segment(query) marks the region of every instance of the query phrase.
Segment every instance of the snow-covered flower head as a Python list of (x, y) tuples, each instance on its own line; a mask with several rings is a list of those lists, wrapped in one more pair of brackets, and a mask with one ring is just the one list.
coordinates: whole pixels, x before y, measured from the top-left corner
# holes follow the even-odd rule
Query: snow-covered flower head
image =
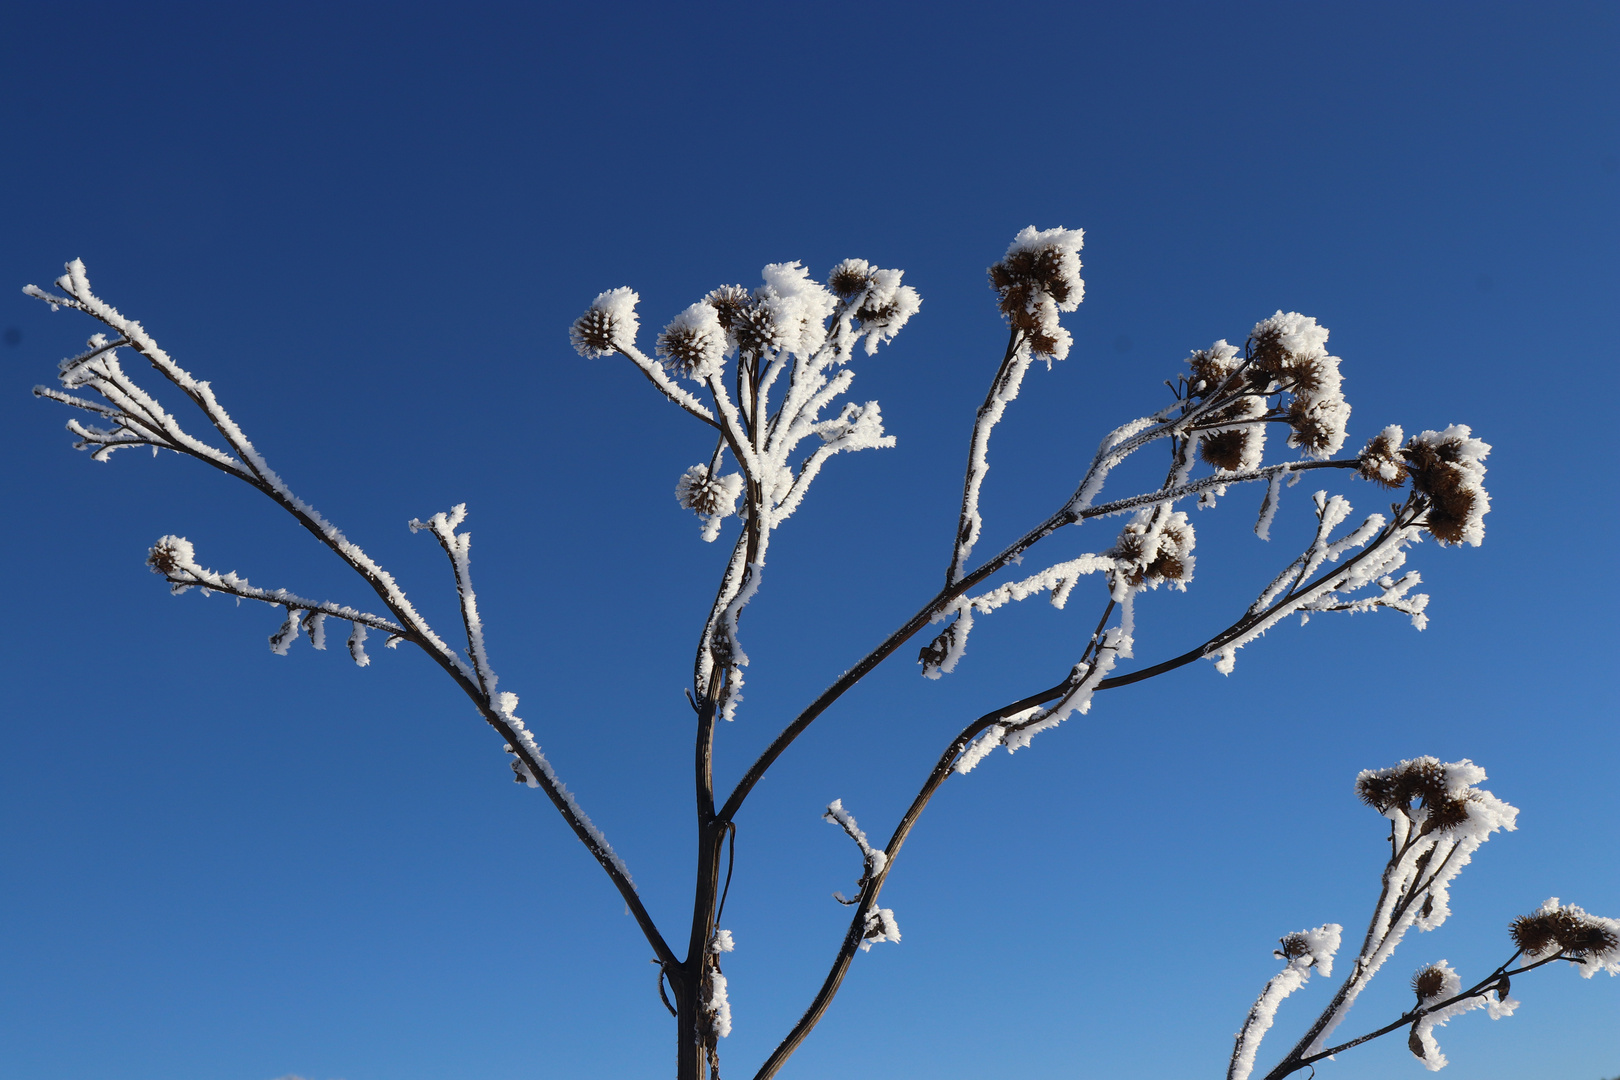
[(1398, 488), (1406, 482), (1410, 473), (1401, 455), (1401, 444), (1405, 435), (1399, 425), (1390, 425), (1367, 443), (1358, 457), (1357, 472), (1362, 478), (1388, 488)]
[(728, 337), (715, 306), (705, 301), (691, 305), (679, 314), (666, 326), (657, 339), (656, 352), (675, 373), (701, 382), (720, 372), (728, 349)]
[(1420, 1005), (1433, 1003), (1455, 995), (1461, 990), (1461, 980), (1455, 971), (1444, 961), (1424, 966), (1418, 970), (1411, 979), (1411, 985)]
[(702, 535), (705, 541), (712, 542), (718, 535), (721, 521), (735, 513), (735, 505), (743, 486), (743, 477), (738, 472), (711, 478), (707, 464), (690, 466), (678, 481), (675, 494), (680, 505), (705, 519)]
[(1553, 896), (1532, 914), (1517, 917), (1510, 925), (1508, 932), (1528, 963), (1549, 955), (1562, 954), (1581, 962), (1583, 977), (1589, 978), (1601, 969), (1612, 975), (1620, 974), (1620, 921), (1591, 915), (1577, 905), (1563, 905)]
[(196, 565), (193, 545), (185, 538), (172, 535), (167, 535), (160, 538), (150, 550), (146, 562), (153, 572), (167, 577)]
[(1219, 339), (1208, 349), (1193, 350), (1188, 359), (1190, 371), (1188, 378), (1189, 394), (1195, 398), (1204, 398), (1222, 386), (1241, 363), (1242, 359), (1238, 350), (1224, 339)]
[(1343, 397), (1336, 396), (1314, 399), (1296, 395), (1288, 408), (1287, 417), (1291, 430), (1288, 445), (1304, 450), (1308, 456), (1320, 460), (1330, 458), (1341, 449), (1346, 437), (1351, 407)]
[(1034, 354), (1062, 360), (1068, 352), (1073, 338), (1059, 323), (1058, 313), (1075, 311), (1083, 298), (1084, 282), (1080, 276), (1081, 264), (1078, 254), (1083, 245), (1083, 231), (1057, 228), (1042, 231), (1030, 226), (1020, 231), (1008, 248), (1004, 258), (989, 269), (990, 282), (998, 293), (1000, 309), (1011, 325), (1025, 333), (1028, 346)]
[(609, 355), (625, 346), (633, 346), (639, 327), (639, 320), (635, 310), (640, 296), (629, 287), (621, 287), (600, 293), (587, 311), (576, 320), (570, 330), (570, 339), (576, 350), (585, 358), (597, 358)]
[(1302, 970), (1314, 967), (1325, 977), (1331, 977), (1334, 958), (1341, 943), (1342, 926), (1338, 924), (1328, 924), (1311, 930), (1294, 932), (1280, 939), (1278, 948), (1273, 954), (1290, 962), (1290, 966)]
[(1330, 332), (1311, 317), (1296, 313), (1279, 311), (1254, 326), (1248, 344), (1255, 388), (1290, 392), (1293, 396), (1286, 415), (1292, 429), (1288, 445), (1304, 449), (1309, 457), (1325, 459), (1338, 452), (1345, 439), (1351, 407), (1343, 397), (1339, 358), (1329, 355), (1325, 346)]
[(851, 307), (860, 332), (864, 337), (867, 356), (875, 354), (879, 344), (893, 339), (920, 307), (921, 299), (915, 289), (901, 284), (903, 271), (878, 268), (861, 259), (846, 259), (833, 268), (828, 279), (828, 289)]
[(1150, 508), (1140, 511), (1124, 528), (1109, 555), (1116, 560), (1115, 575), (1132, 587), (1146, 586), (1155, 588), (1167, 582), (1182, 588), (1193, 577), (1195, 532), (1184, 511), (1164, 515)]
[(827, 289), (811, 278), (804, 266), (797, 261), (767, 265), (761, 273), (766, 282), (754, 291), (750, 306), (739, 308), (731, 330), (740, 348), (757, 354), (772, 350), (806, 358), (820, 348), (826, 337), (826, 321), (836, 307), (836, 299)]
[(1465, 543), (1478, 547), (1484, 538), (1483, 517), (1489, 510), (1489, 497), (1482, 484), (1486, 469), (1483, 462), (1491, 450), (1489, 445), (1472, 436), (1468, 425), (1454, 425), (1440, 432), (1425, 431), (1408, 441), (1404, 454), (1416, 490), (1429, 497), (1429, 506), (1424, 524), (1443, 545)]
[(1249, 337), (1252, 360), (1256, 367), (1276, 377), (1293, 365), (1327, 356), (1325, 345), (1330, 332), (1312, 317), (1295, 312), (1279, 312), (1255, 325)]
[(1212, 422), (1225, 421), (1222, 426), (1213, 427), (1199, 438), (1198, 453), (1203, 460), (1221, 470), (1236, 471), (1258, 468), (1262, 462), (1265, 442), (1265, 429), (1261, 419), (1266, 413), (1265, 400), (1253, 394), (1244, 394), (1228, 405), (1214, 412)]
[(1497, 829), (1514, 829), (1517, 810), (1476, 785), (1487, 777), (1484, 770), (1467, 759), (1445, 764), (1427, 756), (1403, 761), (1391, 768), (1361, 771), (1356, 780), (1356, 792), (1363, 801), (1389, 818), (1401, 817), (1417, 827), (1420, 835), (1434, 834), (1458, 839), (1471, 837), (1482, 840)]

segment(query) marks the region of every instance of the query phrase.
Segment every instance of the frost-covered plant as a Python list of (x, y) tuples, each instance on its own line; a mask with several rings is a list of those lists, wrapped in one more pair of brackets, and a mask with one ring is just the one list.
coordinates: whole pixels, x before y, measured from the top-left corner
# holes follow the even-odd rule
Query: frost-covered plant
[[(1409, 928), (1427, 931), (1438, 928), (1449, 915), (1449, 885), (1495, 831), (1513, 831), (1518, 810), (1475, 785), (1487, 778), (1484, 770), (1468, 760), (1447, 763), (1423, 756), (1386, 769), (1362, 771), (1355, 786), (1361, 800), (1390, 820), (1390, 858), (1382, 874), (1382, 886), (1362, 947), (1331, 1001), (1296, 1044), (1264, 1078), (1277, 1080), (1405, 1026), (1410, 1050), (1431, 1072), (1446, 1066), (1433, 1029), (1466, 1012), (1483, 1007), (1492, 1020), (1510, 1016), (1520, 1003), (1510, 996), (1511, 978), (1558, 960), (1570, 961), (1588, 978), (1600, 970), (1620, 975), (1620, 923), (1550, 899), (1535, 912), (1513, 920), (1508, 929), (1515, 951), (1486, 976), (1465, 988), (1461, 978), (1444, 959), (1421, 967), (1410, 980), (1417, 1001), (1393, 1022), (1334, 1046), (1330, 1039), (1360, 994), (1392, 954)], [(1282, 1000), (1305, 983), (1314, 969), (1329, 978), (1343, 928), (1336, 923), (1286, 936), (1275, 955), (1288, 962), (1281, 973), (1269, 980), (1237, 1035), (1227, 1080), (1246, 1080), (1252, 1073), (1256, 1054)]]
[[(93, 294), (82, 263), (70, 262), (54, 293), (29, 286), (31, 296), (84, 313), (102, 325), (83, 352), (61, 362), (60, 387), (36, 393), (92, 415), (67, 426), (96, 461), (137, 445), (189, 455), (258, 489), (332, 550), (376, 595), (384, 614), (251, 585), (244, 577), (207, 570), (185, 538), (163, 536), (151, 550), (148, 565), (177, 591), (221, 592), (284, 610), (270, 647), (284, 654), (301, 634), (323, 649), (330, 618), (350, 623), (349, 652), (364, 667), (368, 631), (420, 648), (461, 690), (504, 742), (517, 781), (542, 790), (615, 884), (660, 965), (659, 995), (678, 1022), (678, 1075), (687, 1080), (719, 1070), (718, 1043), (732, 1030), (731, 995), (720, 961), (735, 945), (721, 923), (731, 870), (726, 846), (745, 801), (767, 771), (825, 710), (932, 623), (941, 627), (919, 653), (924, 676), (939, 679), (961, 663), (975, 619), (1040, 593), (1063, 609), (1084, 577), (1095, 576), (1096, 629), (1057, 681), (974, 720), (950, 739), (885, 845), (875, 846), (837, 799), (826, 813), (856, 843), (862, 863), (849, 922), (820, 992), (755, 1075), (772, 1077), (826, 1012), (858, 951), (902, 940), (895, 913), (878, 902), (904, 842), (940, 785), (973, 769), (999, 746), (1013, 752), (1093, 703), (1094, 696), (1204, 659), (1230, 673), (1238, 651), (1290, 616), (1395, 609), (1423, 629), (1427, 599), (1404, 566), (1409, 548), (1427, 533), (1446, 544), (1480, 544), (1489, 501), (1482, 484), (1489, 447), (1460, 425), (1406, 439), (1398, 426), (1386, 427), (1357, 454), (1342, 455), (1350, 412), (1326, 329), (1304, 314), (1279, 312), (1255, 325), (1238, 347), (1224, 340), (1191, 353), (1167, 405), (1123, 422), (1104, 437), (1067, 498), (1000, 552), (974, 562), (991, 438), (1035, 361), (1064, 361), (1074, 343), (1060, 319), (1082, 301), (1080, 231), (1023, 229), (989, 273), (1009, 339), (971, 428), (961, 503), (940, 590), (781, 729), (725, 796), (717, 795), (711, 762), (719, 721), (737, 718), (748, 655), (741, 644), (743, 611), (761, 592), (773, 533), (795, 513), (827, 461), (839, 453), (893, 446), (876, 401), (847, 401), (857, 350), (868, 357), (896, 337), (921, 306), (901, 272), (849, 258), (818, 282), (799, 262), (768, 265), (757, 287), (721, 285), (675, 315), (642, 351), (637, 293), (626, 287), (603, 291), (571, 327), (570, 340), (584, 358), (624, 357), (713, 439), (673, 485), (678, 504), (699, 517), (701, 539), (713, 542), (738, 521), (715, 597), (697, 629), (692, 681), (699, 838), (692, 919), (683, 950), (671, 944), (642, 903), (627, 867), (563, 784), (517, 710), (517, 695), (497, 688), (470, 575), (464, 504), (409, 524), (437, 539), (452, 566), (466, 653), (446, 642), (406, 598), (392, 576), (285, 484), (215, 398), (212, 388), (177, 365), (144, 329)], [(1263, 488), (1256, 534), (1266, 540), (1285, 487), (1318, 470), (1405, 491), (1403, 499), (1350, 527), (1351, 503), (1324, 489), (1313, 494), (1314, 538), (1241, 610), (1180, 654), (1118, 672), (1134, 655), (1136, 598), (1147, 589), (1185, 590), (1194, 579), (1196, 534), (1184, 505), (1208, 508), (1246, 484)], [(1400, 834), (1400, 865), (1421, 876), (1416, 848), (1444, 843), (1454, 856), (1430, 871), (1423, 909), (1390, 915), (1389, 927), (1444, 917), (1443, 867), (1456, 867), (1483, 837), (1465, 828), (1497, 804), (1469, 801), (1459, 821), (1433, 825), (1455, 809), (1424, 791), (1396, 817), (1421, 824)], [(1270, 984), (1246, 1029), (1257, 1043), (1277, 1002), (1315, 970), (1329, 970), (1338, 928), (1326, 927), (1284, 939), (1288, 969)], [(1090, 521), (1124, 519), (1088, 553), (1013, 574), (1044, 540)], [(131, 352), (201, 411), (212, 433), (194, 435), (121, 365)], [(1116, 466), (1153, 446), (1168, 452), (1163, 482), (1147, 490), (1110, 491)], [(1527, 954), (1566, 944), (1569, 909), (1550, 909), (1525, 931)], [(1284, 425), (1287, 451), (1267, 464), (1269, 426)]]

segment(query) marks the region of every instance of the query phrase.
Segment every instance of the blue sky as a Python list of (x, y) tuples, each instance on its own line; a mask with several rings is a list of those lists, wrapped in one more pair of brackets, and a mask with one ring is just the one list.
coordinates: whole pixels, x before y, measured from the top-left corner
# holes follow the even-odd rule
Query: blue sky
[[(983, 272), (1023, 225), (1084, 227), (1087, 291), (1069, 360), (1036, 372), (994, 441), (983, 552), (1016, 535), (1065, 496), (1102, 432), (1161, 403), (1185, 353), (1283, 308), (1317, 316), (1344, 362), (1353, 446), (1390, 422), (1413, 431), (1463, 421), (1492, 444), (1486, 545), (1414, 553), (1433, 600), (1425, 633), (1388, 614), (1285, 627), (1244, 652), (1230, 679), (1201, 664), (1100, 698), (1092, 713), (945, 786), (884, 890), (905, 937), (859, 957), (840, 997), (784, 1077), (1216, 1075), (1283, 933), (1333, 920), (1359, 935), (1376, 891), (1382, 823), (1350, 791), (1355, 772), (1419, 754), (1478, 760), (1522, 817), (1457, 880), (1448, 924), (1408, 942), (1347, 1023), (1369, 1029), (1407, 1006), (1406, 973), (1435, 958), (1481, 974), (1507, 956), (1505, 922), (1553, 895), (1620, 917), (1612, 546), (1616, 525), (1607, 385), (1613, 366), (1620, 161), (1612, 4), (969, 6), (230, 7), (94, 5), (11, 8), (0, 23), (3, 429), (9, 526), (0, 806), (0, 1073), (27, 1077), (230, 1080), (667, 1075), (670, 1031), (643, 943), (605, 879), (539, 795), (511, 784), (498, 740), (421, 657), (383, 652), (363, 671), (334, 653), (269, 654), (270, 610), (167, 592), (141, 561), (160, 534), (189, 536), (205, 564), (353, 604), (361, 590), (269, 503), (172, 455), (95, 464), (70, 449), (61, 411), (28, 395), (91, 330), (20, 295), (81, 256), (97, 288), (214, 387), (282, 475), (398, 575), (431, 618), (454, 617), (443, 557), (404, 523), (465, 500), (494, 662), (561, 773), (627, 859), (655, 916), (682, 924), (690, 885), (689, 651), (722, 560), (669, 493), (710, 444), (623, 362), (580, 360), (566, 327), (600, 289), (637, 287), (647, 333), (718, 283), (756, 283), (762, 264), (800, 258), (820, 274), (846, 255), (903, 268), (925, 304), (896, 342), (860, 367), (854, 396), (878, 399), (897, 448), (835, 460), (772, 549), (772, 578), (749, 612), (750, 680), (742, 716), (720, 734), (719, 775), (734, 778), (787, 717), (933, 593), (949, 552), (969, 423), (1005, 340)], [(944, 743), (971, 717), (1061, 676), (1090, 603), (1059, 613), (1031, 604), (985, 621), (957, 675), (924, 683), (905, 651), (801, 739), (739, 818), (727, 1074), (750, 1074), (820, 984), (859, 863), (819, 811), (835, 797), (885, 836)], [(1440, 1036), (1458, 1078), (1620, 1074), (1620, 984), (1554, 969), (1517, 984), (1518, 1016), (1458, 1018)], [(1250, 533), (1258, 491), (1199, 515), (1198, 580), (1142, 604), (1139, 658), (1178, 653), (1254, 592), (1303, 540), (1307, 489), (1296, 489), (1268, 546)], [(1321, 1068), (1324, 1078), (1420, 1075), (1397, 1035)], [(1273, 1053), (1327, 1000), (1320, 981), (1283, 1006)], [(1064, 541), (1078, 553), (1112, 542), (1101, 525)], [(1358, 510), (1378, 509), (1380, 493), (1347, 484)]]

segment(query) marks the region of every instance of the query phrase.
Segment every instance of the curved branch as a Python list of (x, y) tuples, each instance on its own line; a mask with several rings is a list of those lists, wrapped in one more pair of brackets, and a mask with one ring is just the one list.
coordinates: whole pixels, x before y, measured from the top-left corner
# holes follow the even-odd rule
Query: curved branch
[(812, 1003), (756, 1074), (755, 1080), (768, 1080), (776, 1074), (820, 1020), (841, 986), (855, 952), (861, 943), (868, 913), (873, 907), (905, 841), (934, 794), (951, 774), (954, 763), (968, 743), (977, 735), (1004, 718), (1057, 697), (1067, 684), (1067, 680), (1056, 686), (988, 713), (965, 728), (947, 747), (898, 825), (885, 848), (886, 860), (882, 868), (870, 874), (854, 911), (850, 926), (826, 979)]

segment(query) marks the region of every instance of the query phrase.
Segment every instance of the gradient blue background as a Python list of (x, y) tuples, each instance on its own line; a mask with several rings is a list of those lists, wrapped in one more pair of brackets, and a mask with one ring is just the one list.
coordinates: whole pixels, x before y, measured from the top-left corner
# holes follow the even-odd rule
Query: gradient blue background
[[(69, 449), (62, 410), (28, 396), (92, 329), (17, 292), (82, 256), (97, 288), (215, 388), (284, 477), (399, 575), (430, 617), (454, 625), (443, 558), (403, 523), (465, 499), (495, 664), (561, 772), (631, 865), (652, 912), (683, 938), (690, 862), (688, 655), (724, 550), (703, 545), (670, 490), (710, 443), (622, 362), (579, 360), (566, 326), (601, 288), (633, 284), (650, 330), (708, 289), (797, 257), (819, 272), (850, 254), (905, 269), (925, 305), (894, 346), (860, 365), (855, 397), (880, 399), (899, 448), (835, 460), (779, 539), (744, 640), (754, 659), (742, 719), (722, 732), (718, 769), (727, 786), (787, 717), (935, 590), (948, 553), (970, 418), (1005, 339), (982, 273), (1022, 225), (1084, 227), (1087, 290), (1070, 359), (1031, 380), (993, 446), (984, 553), (1053, 508), (1106, 428), (1160, 404), (1183, 355), (1283, 307), (1317, 315), (1344, 360), (1355, 444), (1391, 421), (1413, 430), (1465, 421), (1494, 445), (1485, 547), (1414, 552), (1434, 600), (1426, 633), (1384, 614), (1284, 627), (1245, 652), (1229, 680), (1202, 664), (1100, 699), (1092, 714), (945, 787), (884, 891), (905, 939), (858, 957), (843, 993), (784, 1077), (1174, 1077), (1219, 1075), (1281, 933), (1336, 920), (1358, 939), (1375, 892), (1383, 827), (1351, 794), (1354, 772), (1422, 753), (1477, 759), (1523, 816), (1456, 883), (1451, 922), (1406, 944), (1343, 1030), (1352, 1035), (1403, 1010), (1408, 972), (1441, 956), (1476, 974), (1506, 957), (1505, 921), (1553, 895), (1619, 916), (1612, 398), (1620, 162), (1614, 4), (1131, 5), (366, 7), (81, 5), (11, 7), (0, 20), (0, 308), (7, 568), (0, 799), (0, 1073), (33, 1080), (667, 1076), (671, 1035), (644, 944), (602, 875), (539, 794), (512, 785), (498, 741), (422, 657), (382, 651), (361, 671), (336, 652), (268, 653), (274, 612), (192, 594), (173, 600), (141, 561), (161, 533), (190, 536), (204, 563), (307, 593), (365, 603), (328, 555), (254, 493), (172, 455), (95, 464)], [(818, 986), (845, 924), (828, 895), (859, 872), (852, 846), (817, 814), (835, 796), (884, 837), (943, 744), (966, 720), (1065, 671), (1096, 609), (1084, 586), (1065, 614), (1033, 602), (982, 621), (958, 675), (926, 684), (904, 654), (826, 716), (758, 790), (739, 821), (727, 1076), (748, 1076)], [(1455, 1078), (1602, 1077), (1620, 1073), (1620, 984), (1559, 969), (1522, 980), (1514, 1019), (1461, 1018), (1440, 1033)], [(1190, 593), (1142, 603), (1139, 658), (1176, 653), (1224, 622), (1303, 541), (1309, 487), (1300, 487), (1267, 546), (1250, 534), (1257, 490), (1199, 515), (1199, 575)], [(1423, 1076), (1396, 1036), (1321, 1068), (1322, 1077)], [(1327, 1000), (1321, 980), (1284, 1005), (1271, 1055)], [(1052, 540), (1054, 557), (1108, 545), (1111, 527)], [(1378, 509), (1382, 493), (1348, 484), (1359, 510)]]

